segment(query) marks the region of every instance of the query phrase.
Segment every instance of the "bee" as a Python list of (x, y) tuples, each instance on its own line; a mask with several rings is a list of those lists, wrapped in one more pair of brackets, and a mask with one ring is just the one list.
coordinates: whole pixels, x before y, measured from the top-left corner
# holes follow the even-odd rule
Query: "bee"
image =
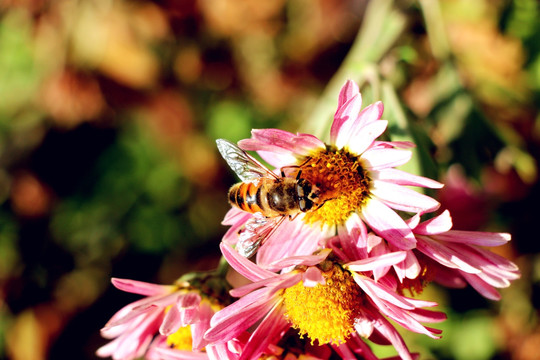
[(232, 186), (229, 191), (228, 198), (231, 205), (254, 215), (245, 225), (240, 234), (236, 249), (245, 257), (251, 257), (265, 240), (270, 236), (275, 228), (287, 217), (292, 220), (299, 214), (314, 210), (322, 206), (319, 196), (319, 191), (317, 187), (301, 177), (301, 169), (295, 177), (287, 177), (284, 168), (280, 169), (280, 175), (276, 174), (236, 145), (224, 139), (216, 140), (218, 150), (231, 168), (242, 181)]

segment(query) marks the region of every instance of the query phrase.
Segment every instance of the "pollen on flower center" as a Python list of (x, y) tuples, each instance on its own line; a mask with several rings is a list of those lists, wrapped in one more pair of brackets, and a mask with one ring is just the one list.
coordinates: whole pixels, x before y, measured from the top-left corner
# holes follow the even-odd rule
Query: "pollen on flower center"
[(369, 197), (371, 180), (368, 175), (366, 168), (362, 163), (360, 158), (345, 149), (338, 149), (330, 147), (325, 150), (314, 154), (300, 166), (301, 177), (309, 181), (319, 189), (319, 200), (324, 205), (306, 214), (304, 220), (309, 223), (321, 222), (328, 225), (343, 224), (352, 213), (362, 207)]
[(362, 301), (360, 289), (349, 272), (343, 270), (337, 265), (333, 265), (330, 271), (323, 273), (326, 281), (324, 285), (318, 284), (314, 287), (305, 287), (301, 282), (285, 290), (282, 295), (286, 310), (285, 316), (299, 332), (301, 336), (307, 335), (313, 343), (316, 339), (320, 345), (331, 343), (338, 344), (346, 341), (354, 329), (355, 320), (359, 317)]
[(192, 341), (191, 328), (189, 325), (180, 328), (175, 332), (167, 337), (166, 341), (168, 346), (174, 349), (179, 350), (192, 351)]

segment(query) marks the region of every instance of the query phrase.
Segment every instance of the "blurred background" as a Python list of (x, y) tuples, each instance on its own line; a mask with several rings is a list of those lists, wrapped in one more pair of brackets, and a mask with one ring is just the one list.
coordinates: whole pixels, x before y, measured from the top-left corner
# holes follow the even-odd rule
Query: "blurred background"
[(326, 136), (340, 87), (348, 77), (361, 84), (365, 104), (383, 99), (392, 139), (412, 140), (419, 145), (408, 170), (444, 181), (447, 187), (434, 194), (452, 213), (456, 229), (511, 232), (514, 241), (494, 251), (518, 263), (524, 275), (503, 292), (501, 302), (487, 301), (470, 288), (450, 291), (433, 285), (424, 290), (425, 297), (437, 300), (449, 315), (442, 341), (404, 334), (412, 350), (422, 352), (422, 359), (540, 359), (538, 311), (540, 300), (540, 260), (538, 160), (540, 156), (540, 56), (540, 10), (537, 0), (427, 0), (423, 1), (299, 0), (171, 0), (155, 1), (0, 0), (0, 359), (95, 359), (94, 351), (105, 343), (98, 331), (119, 308), (139, 298), (112, 288), (111, 276), (168, 284), (189, 270), (213, 270), (219, 259), (218, 243), (226, 228), (219, 224), (227, 210), (226, 191), (236, 180), (214, 148), (216, 137), (236, 141), (250, 136), (251, 128), (276, 127)]

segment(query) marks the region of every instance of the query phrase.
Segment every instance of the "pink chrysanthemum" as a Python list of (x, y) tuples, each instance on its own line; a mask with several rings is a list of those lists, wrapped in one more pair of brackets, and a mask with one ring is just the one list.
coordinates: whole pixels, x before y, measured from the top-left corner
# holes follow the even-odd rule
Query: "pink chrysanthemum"
[[(408, 250), (404, 261), (391, 266), (397, 279), (396, 287), (408, 290), (413, 293), (420, 293), (425, 285), (432, 281), (436, 281), (448, 287), (464, 287), (467, 282), (477, 290), (482, 295), (492, 300), (499, 300), (500, 296), (496, 289), (508, 287), (511, 281), (520, 278), (519, 269), (514, 263), (490, 251), (486, 247), (500, 246), (508, 242), (511, 238), (510, 234), (485, 232), (452, 230), (452, 221), (449, 211), (445, 210), (443, 213), (427, 221), (419, 222), (419, 216), (415, 216), (407, 221), (417, 240), (416, 249)], [(394, 247), (382, 238), (370, 233), (359, 249), (363, 249), (362, 256), (377, 256), (394, 251)], [(374, 275), (378, 279), (382, 277), (389, 271), (390, 267), (378, 269)], [(336, 247), (331, 243), (329, 247)]]
[[(445, 314), (421, 309), (419, 307), (433, 307), (436, 303), (411, 299), (397, 294), (391, 289), (374, 281), (370, 274), (379, 267), (390, 266), (403, 260), (406, 253), (402, 251), (343, 264), (336, 259), (329, 257), (331, 250), (326, 248), (315, 255), (286, 258), (274, 263), (266, 270), (241, 256), (225, 243), (221, 245), (224, 256), (232, 267), (254, 283), (230, 291), (232, 295), (241, 298), (212, 317), (211, 328), (205, 335), (206, 339), (213, 342), (228, 341), (255, 324), (257, 325), (246, 345), (240, 359), (256, 359), (268, 345), (268, 341), (291, 326), (304, 336), (321, 345), (329, 344), (337, 349), (351, 339), (359, 340), (358, 335), (383, 339), (395, 347), (403, 359), (413, 359), (399, 334), (386, 318), (387, 317), (413, 331), (437, 337), (440, 331), (424, 327), (420, 322), (438, 322), (445, 319)], [(278, 275), (271, 271), (282, 271)], [(354, 346), (359, 352), (362, 347)]]
[(414, 223), (417, 217), (411, 219), (411, 227), (418, 241), (416, 250), (434, 261), (424, 265), (428, 272), (432, 272), (434, 279), (448, 286), (464, 286), (463, 280), (467, 282), (482, 295), (492, 300), (500, 300), (500, 295), (496, 289), (510, 286), (510, 281), (518, 279), (520, 275), (517, 265), (485, 248), (503, 245), (512, 239), (509, 233), (494, 233), (488, 232), (452, 230), (452, 220), (449, 212), (445, 211), (440, 215), (432, 219), (419, 223)]
[[(158, 349), (155, 345), (152, 352), (153, 356), (166, 354), (170, 358), (201, 358), (208, 358), (206, 352), (214, 346), (206, 341), (203, 336), (210, 325), (210, 320), (216, 311), (224, 307), (202, 295), (198, 291), (188, 289), (189, 285), (185, 286), (175, 285), (158, 285), (132, 280), (112, 278), (113, 285), (121, 290), (147, 296), (124, 307), (113, 316), (101, 331), (102, 336), (113, 340), (96, 351), (99, 357), (110, 357), (123, 360), (139, 358), (146, 354), (156, 334), (162, 344), (166, 344), (166, 348)], [(212, 351), (224, 351), (213, 349)]]
[[(278, 169), (285, 169), (289, 177), (300, 177), (308, 181), (318, 189), (318, 201), (324, 204), (296, 217), (291, 221), (284, 221), (274, 230), (258, 253), (257, 262), (262, 265), (286, 256), (311, 254), (324, 239), (346, 229), (345, 224), (354, 213), (375, 232), (401, 250), (413, 249), (417, 241), (406, 223), (394, 210), (421, 214), (435, 210), (440, 205), (434, 199), (414, 191), (405, 186), (439, 188), (443, 185), (430, 179), (410, 174), (393, 168), (408, 162), (412, 153), (406, 149), (415, 146), (408, 142), (375, 141), (386, 129), (388, 122), (381, 119), (384, 107), (380, 101), (361, 110), (362, 101), (357, 85), (349, 80), (340, 91), (338, 105), (330, 133), (330, 143), (326, 144), (312, 135), (304, 134), (294, 134), (278, 129), (253, 130), (251, 139), (242, 140), (237, 144), (244, 150), (255, 151), (267, 162)], [(234, 244), (237, 240), (238, 232), (254, 215), (233, 208), (226, 217), (224, 223), (232, 227), (223, 240)]]

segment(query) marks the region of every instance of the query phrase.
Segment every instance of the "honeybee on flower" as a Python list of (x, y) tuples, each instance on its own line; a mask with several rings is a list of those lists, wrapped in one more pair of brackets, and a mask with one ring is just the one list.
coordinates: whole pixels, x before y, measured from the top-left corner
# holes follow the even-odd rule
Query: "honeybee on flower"
[(217, 145), (219, 150), (223, 157), (243, 182), (237, 183), (230, 188), (228, 195), (230, 204), (241, 210), (257, 215), (250, 219), (241, 235), (236, 248), (244, 256), (248, 257), (252, 256), (261, 244), (282, 221), (287, 217), (292, 219), (300, 214), (315, 210), (324, 204), (320, 201), (318, 188), (302, 177), (299, 170), (295, 178), (287, 177), (282, 167), (280, 177), (237, 146), (223, 139), (217, 139)]

